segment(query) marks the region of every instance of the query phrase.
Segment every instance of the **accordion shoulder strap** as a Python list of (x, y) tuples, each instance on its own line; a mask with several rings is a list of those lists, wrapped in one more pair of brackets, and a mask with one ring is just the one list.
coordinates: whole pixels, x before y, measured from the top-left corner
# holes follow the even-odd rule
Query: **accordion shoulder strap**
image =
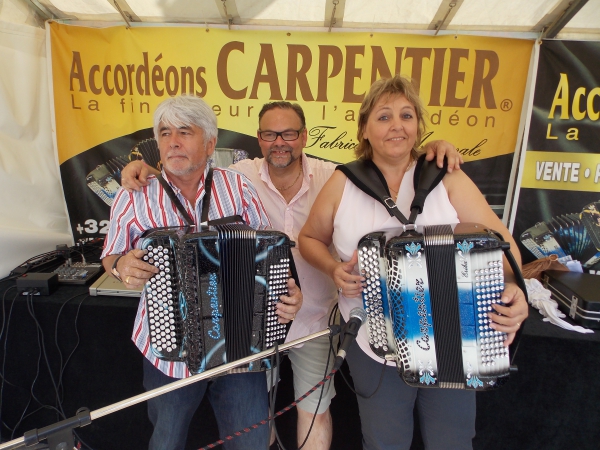
[(201, 216), (201, 222), (203, 223), (208, 221), (208, 215), (210, 203), (212, 192), (212, 187), (213, 169), (210, 167), (207, 176), (205, 180), (205, 195), (203, 201)]
[(347, 176), (357, 187), (370, 196), (384, 205), (391, 216), (395, 216), (402, 224), (407, 224), (408, 220), (399, 210), (390, 195), (384, 176), (374, 163), (370, 160), (359, 159), (346, 164), (337, 166), (335, 170), (339, 170)]
[(444, 158), (444, 165), (442, 169), (438, 168), (435, 161), (429, 162), (425, 160), (425, 155), (422, 155), (417, 162), (414, 175), (415, 197), (411, 205), (411, 215), (408, 219), (402, 214), (391, 197), (386, 181), (382, 173), (372, 161), (360, 159), (343, 165), (339, 165), (336, 169), (343, 173), (361, 190), (384, 205), (391, 216), (395, 216), (402, 224), (414, 224), (417, 215), (422, 212), (424, 203), (427, 196), (439, 183), (445, 175), (448, 161)]
[[(213, 169), (210, 167), (205, 180), (205, 194), (203, 201), (201, 215), (201, 225), (221, 225), (236, 222), (246, 223), (240, 215), (235, 215), (216, 219), (212, 221), (208, 221), (208, 214), (212, 192)], [(160, 173), (157, 177), (163, 188), (173, 203), (176, 207), (188, 226), (193, 226), (194, 222), (175, 194), (173, 190)]]
[(425, 155), (421, 155), (417, 161), (413, 180), (415, 195), (411, 205), (411, 214), (409, 218), (409, 223), (414, 223), (418, 214), (422, 213), (426, 198), (433, 189), (438, 185), (445, 175), (447, 171), (448, 163), (447, 158), (444, 158), (444, 163), (441, 169), (437, 166), (435, 159), (432, 161), (425, 161)]
[(162, 176), (161, 174), (157, 174), (157, 178), (164, 190), (169, 197), (172, 202), (176, 207), (188, 226), (194, 226), (194, 221), (190, 216), (177, 197), (175, 193), (171, 187), (167, 182)]
[(223, 225), (235, 222), (240, 222), (245, 224), (245, 222), (240, 215), (234, 215), (220, 218), (209, 221), (208, 216), (210, 201), (212, 194), (213, 168), (210, 168), (208, 172), (207, 176), (205, 180), (205, 195), (203, 201), (201, 216), (201, 226), (216, 225)]

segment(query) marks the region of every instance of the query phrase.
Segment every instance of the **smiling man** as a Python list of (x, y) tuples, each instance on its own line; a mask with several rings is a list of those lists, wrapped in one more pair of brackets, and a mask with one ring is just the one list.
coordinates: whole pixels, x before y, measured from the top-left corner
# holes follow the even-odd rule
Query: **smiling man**
[[(164, 450), (184, 449), (190, 422), (204, 395), (209, 395), (222, 438), (268, 417), (265, 372), (226, 374), (213, 380), (204, 380), (148, 400), (148, 413), (154, 428), (149, 449)], [(216, 115), (202, 99), (190, 95), (166, 99), (158, 106), (154, 115), (154, 130), (163, 164), (162, 175), (194, 222), (199, 224), (203, 204), (206, 197), (205, 180), (208, 172), (207, 159), (214, 151), (218, 132)], [(138, 248), (142, 234), (149, 229), (168, 226), (184, 226), (185, 222), (155, 175), (148, 177), (147, 185), (136, 192), (119, 191), (111, 209), (110, 226), (102, 256), (105, 269), (129, 286), (142, 286), (159, 269), (141, 260), (146, 251)], [(253, 185), (243, 176), (233, 170), (214, 168), (208, 215), (210, 220), (239, 214), (250, 227), (259, 228), (270, 225), (268, 217)], [(190, 375), (185, 363), (161, 360), (151, 352), (144, 294), (142, 294), (134, 327), (132, 339), (144, 356), (144, 388), (151, 390)], [(291, 279), (288, 283), (290, 296), (283, 296), (277, 305), (279, 322), (286, 323), (294, 318), (302, 303), (302, 295)], [(268, 426), (260, 428), (225, 443), (225, 449), (260, 449), (268, 446)]]

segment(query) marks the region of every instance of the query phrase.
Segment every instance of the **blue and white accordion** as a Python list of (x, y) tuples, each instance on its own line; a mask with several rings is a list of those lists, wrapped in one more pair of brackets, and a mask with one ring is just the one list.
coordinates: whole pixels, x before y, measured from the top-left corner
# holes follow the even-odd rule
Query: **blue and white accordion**
[[(214, 367), (252, 355), (284, 342), (289, 325), (279, 324), (275, 306), (280, 296), (288, 293), (287, 286), (291, 261), (290, 248), (293, 244), (283, 232), (256, 230), (244, 225), (233, 224), (211, 227), (206, 231), (188, 233), (183, 229), (156, 229), (142, 239), (142, 248), (148, 250), (143, 259), (161, 270), (149, 280), (145, 287), (146, 306), (152, 352), (161, 360), (184, 361), (191, 373), (199, 373)], [(268, 369), (268, 360), (249, 364), (248, 370), (256, 371)]]
[(379, 356), (397, 363), (399, 373), (406, 383), (415, 387), (431, 387), (485, 390), (496, 388), (508, 380), (510, 365), (508, 350), (503, 344), (507, 335), (492, 329), (487, 314), (493, 310), (492, 305), (500, 302), (504, 288), (503, 251), (510, 246), (482, 224), (459, 224), (420, 227), (387, 240), (385, 233), (377, 232), (363, 236), (358, 245), (359, 271), (366, 280), (363, 284), (363, 301), (366, 312), (370, 347)]

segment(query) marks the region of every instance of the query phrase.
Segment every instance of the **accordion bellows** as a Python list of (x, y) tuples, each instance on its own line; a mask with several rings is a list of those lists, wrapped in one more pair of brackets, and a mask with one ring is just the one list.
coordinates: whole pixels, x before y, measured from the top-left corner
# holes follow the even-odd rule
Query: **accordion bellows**
[(481, 225), (462, 223), (453, 225), (441, 225), (418, 228), (417, 232), (407, 232), (388, 240), (383, 232), (374, 232), (363, 237), (358, 244), (359, 270), (366, 280), (363, 284), (363, 301), (366, 312), (370, 347), (380, 357), (396, 361), (400, 375), (407, 384), (416, 387), (434, 387), (485, 390), (498, 387), (508, 379), (510, 366), (508, 350), (503, 344), (507, 334), (491, 329), (487, 313), (493, 311), (492, 304), (499, 303), (504, 289), (503, 250), (509, 245)]
[[(197, 373), (252, 355), (284, 342), (289, 326), (279, 323), (275, 306), (281, 295), (287, 295), (287, 281), (289, 277), (291, 243), (286, 234), (273, 231), (258, 231), (244, 225), (221, 225), (199, 232), (186, 234), (182, 229), (155, 230), (142, 240), (142, 247), (148, 251), (143, 259), (159, 268), (159, 273), (152, 277), (145, 287), (146, 306), (152, 352), (160, 359), (185, 362), (190, 372)], [(248, 370), (255, 371), (267, 369), (268, 360), (249, 364)]]

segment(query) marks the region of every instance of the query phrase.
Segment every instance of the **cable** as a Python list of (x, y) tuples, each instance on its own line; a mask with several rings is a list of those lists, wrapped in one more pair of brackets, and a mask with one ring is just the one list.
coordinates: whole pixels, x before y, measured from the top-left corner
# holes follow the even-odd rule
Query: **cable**
[[(6, 325), (7, 329), (7, 333), (8, 331), (8, 322), (5, 317), (5, 307), (4, 309), (6, 295), (8, 291), (12, 289), (16, 289), (16, 285), (12, 285), (5, 290), (2, 299), (2, 323), (0, 329), (0, 343), (4, 332), (4, 328)], [(18, 295), (18, 292), (13, 299), (13, 305)], [(11, 307), (11, 313), (12, 311), (12, 305)], [(9, 315), (9, 320), (10, 318), (10, 313)]]
[[(315, 422), (322, 399), (325, 385), (323, 384), (321, 388), (319, 399), (309, 428), (303, 442), (298, 448), (298, 450), (302, 449), (306, 444), (307, 442)], [(332, 355), (335, 355), (335, 351), (333, 349), (333, 336), (329, 336), (329, 346), (330, 350), (328, 354), (325, 371), (323, 375), (323, 380), (327, 376), (329, 364)], [(328, 320), (328, 326), (331, 326), (335, 321), (335, 317), (337, 313), (338, 309), (337, 302), (333, 307), (329, 315)], [(280, 448), (283, 450), (286, 450), (285, 446), (283, 445), (275, 427), (275, 431), (276, 439)], [(270, 408), (270, 415), (273, 416), (273, 412)], [(271, 383), (272, 386), (272, 380)]]
[[(311, 424), (304, 440), (298, 448), (298, 450), (302, 449), (306, 444), (311, 432), (318, 413), (319, 407), (323, 396), (325, 384), (323, 383), (321, 386), (321, 390), (318, 402), (312, 419)], [(323, 380), (327, 377), (327, 373), (330, 360), (331, 362), (331, 352), (328, 352), (328, 357), (327, 359), (325, 372), (323, 376)], [(333, 336), (329, 335), (329, 344), (330, 350), (333, 346)], [(333, 382), (332, 380), (329, 382)]]
[[(62, 384), (63, 376), (67, 366), (78, 347), (81, 339), (77, 325), (80, 312), (84, 301), (89, 298), (88, 292), (81, 293), (71, 297), (64, 302), (58, 312), (55, 324), (55, 337), (54, 341), (59, 355), (59, 371), (58, 380), (55, 391), (56, 395), (56, 407), (61, 413), (64, 418), (65, 416), (62, 405), (64, 393)], [(76, 341), (73, 348), (63, 364), (62, 352), (58, 342), (58, 327), (60, 316), (65, 306), (72, 300), (83, 295), (84, 295), (77, 307), (74, 323), (74, 329), (76, 337)], [(85, 443), (75, 430), (73, 430), (73, 434), (81, 444), (90, 449), (93, 449), (89, 444)]]
[(354, 389), (349, 383), (344, 374), (341, 370), (339, 372), (345, 382), (347, 386), (355, 395), (360, 396), (360, 397), (365, 399), (369, 399), (374, 396), (377, 392), (381, 385), (387, 364), (388, 360), (385, 360), (382, 366), (382, 371), (381, 371), (379, 380), (378, 384), (376, 388), (370, 395), (366, 396), (361, 394), (354, 390)]
[[(275, 341), (274, 348), (275, 353), (270, 358), (271, 363), (270, 380), (270, 384), (271, 388), (269, 391), (269, 416), (273, 417), (275, 406), (275, 402), (277, 395), (279, 381), (280, 357), (278, 347), (278, 343), (279, 342)], [(274, 418), (269, 420), (269, 441), (272, 432), (274, 431), (278, 443), (280, 441), (275, 423)], [(273, 383), (275, 378), (275, 384)]]
[[(89, 295), (86, 295), (81, 301), (78, 307), (75, 319), (75, 330), (77, 338), (77, 342), (72, 351), (67, 358), (63, 367), (60, 372), (61, 384), (62, 382), (62, 375), (71, 358), (75, 352), (79, 345), (80, 341), (80, 337), (77, 325), (80, 310), (82, 305), (85, 300), (89, 298)], [(91, 450), (94, 449), (88, 444), (78, 435), (76, 431), (73, 431), (74, 435), (77, 439), (79, 443)]]
[(23, 275), (21, 274), (16, 274), (14, 275), (9, 275), (1, 279), (0, 278), (0, 283), (7, 281), (13, 280)]
[[(34, 290), (26, 298), (27, 311), (35, 323), (39, 351), (36, 368), (36, 373), (29, 389), (29, 398), (16, 424), (12, 427), (2, 421), (2, 426), (9, 430), (12, 438), (25, 419), (43, 410), (50, 410), (55, 412), (59, 421), (66, 418), (62, 404), (64, 395), (63, 375), (72, 357), (80, 344), (80, 334), (77, 326), (79, 316), (83, 303), (90, 295), (86, 292), (77, 294), (64, 301), (59, 310), (56, 319), (54, 330), (55, 334), (54, 340), (59, 356), (59, 367), (58, 378), (55, 378), (46, 349), (43, 329), (36, 316), (34, 306)], [(58, 333), (60, 317), (64, 309), (71, 300), (84, 295), (77, 306), (74, 325), (76, 337), (76, 343), (64, 362), (63, 355), (58, 342)], [(54, 391), (54, 405), (45, 404), (43, 400), (36, 395), (35, 391), (41, 372), (42, 356)], [(5, 326), (4, 315), (5, 292), (2, 303), (3, 313), (3, 321), (0, 330), (0, 337), (2, 337), (6, 325), (6, 332), (5, 339), (8, 335), (8, 327), (17, 295), (13, 300), (8, 321)], [(2, 386), (0, 390), (0, 399), (1, 401), (5, 381), (9, 383), (4, 377), (6, 354), (6, 340), (4, 346), (4, 356), (2, 364)], [(74, 430), (74, 435), (81, 444), (91, 449), (89, 445), (82, 440)], [(29, 411), (33, 399), (39, 405), (36, 409)], [(14, 387), (21, 388), (11, 383)]]
[[(2, 300), (2, 326), (0, 329), (0, 343), (6, 326), (6, 335), (3, 348), (2, 368), (0, 372), (0, 376), (1, 380), (0, 385), (0, 426), (4, 425), (2, 418), (2, 414), (3, 396), (5, 383), (16, 386), (6, 380), (5, 375), (5, 369), (7, 349), (7, 339), (10, 320), (15, 302), (18, 295), (17, 293), (13, 298), (9, 313), (7, 318), (5, 318), (5, 301), (8, 291), (15, 287), (16, 290), (16, 286), (11, 286), (5, 290)], [(13, 431), (7, 425), (6, 427), (9, 431)], [(0, 429), (0, 436), (1, 434), (1, 427)]]
[(305, 399), (317, 389), (322, 386), (328, 381), (332, 379), (337, 370), (333, 369), (330, 373), (315, 385), (308, 391), (289, 405), (283, 408), (274, 414), (269, 416), (269, 417), (243, 429), (235, 432), (228, 436), (199, 449), (200, 450), (204, 450), (216, 448), (218, 446), (237, 437), (256, 429), (261, 426), (266, 424), (294, 408), (299, 403)]
[[(323, 384), (321, 387), (319, 398), (310, 426), (302, 443), (297, 449), (300, 450), (305, 446), (312, 431), (318, 412), (322, 399), (325, 385)], [(324, 379), (327, 375), (328, 369), (332, 354), (335, 355), (335, 353), (333, 350), (333, 336), (329, 335), (329, 346), (330, 350), (328, 353), (326, 364), (325, 373), (322, 375)], [(335, 317), (339, 308), (337, 302), (332, 309), (329, 315), (328, 322), (328, 326), (331, 326), (335, 321)], [(278, 438), (278, 442), (282, 449), (285, 450), (285, 448)], [(334, 381), (331, 379), (330, 383)]]
[[(32, 398), (42, 407), (36, 410), (37, 411), (44, 408), (45, 406), (35, 395), (34, 388), (40, 373), (40, 363), (42, 355), (42, 343), (40, 340), (40, 333), (36, 326), (36, 334), (38, 345), (39, 350), (36, 367), (36, 371), (34, 379), (31, 385), (29, 390), (30, 396), (21, 415), (19, 419), (12, 429), (11, 439), (14, 439), (14, 434), (17, 429), (23, 421), (25, 417), (28, 417), (27, 412), (31, 403)], [(26, 300), (27, 308), (31, 316), (30, 302), (33, 298), (33, 293), (29, 293)], [(36, 292), (33, 289), (32, 292)]]
[[(54, 250), (40, 254), (30, 258), (13, 269), (7, 277), (0, 279), (0, 282), (14, 279), (30, 271), (42, 271), (39, 269), (48, 269), (51, 267), (50, 263), (56, 264), (59, 257), (62, 257), (68, 261), (68, 252), (74, 252), (79, 253), (82, 257), (82, 263), (86, 264), (86, 258), (85, 254), (94, 252), (100, 254), (104, 239), (102, 238), (96, 238), (86, 242), (79, 242), (74, 246), (66, 249), (66, 256), (64, 250)], [(94, 261), (100, 262), (100, 255), (98, 254)]]
[[(65, 369), (74, 353), (78, 347), (80, 342), (80, 335), (77, 326), (79, 314), (82, 304), (89, 296), (87, 292), (84, 292), (73, 296), (65, 301), (61, 306), (57, 314), (55, 325), (55, 343), (59, 356), (59, 369), (60, 367), (59, 375), (58, 390), (62, 389), (62, 377)], [(76, 344), (63, 365), (63, 356), (58, 341), (58, 327), (60, 316), (67, 303), (81, 295), (85, 295), (85, 296), (78, 305), (75, 318), (74, 329), (76, 336)], [(57, 400), (62, 403), (62, 390), (61, 394)]]
[[(366, 396), (361, 394), (354, 390), (350, 383), (343, 372), (340, 367), (339, 373), (347, 386), (354, 394), (361, 397), (361, 398), (368, 399), (374, 396), (377, 392), (381, 386), (388, 360), (385, 360), (382, 366), (382, 369), (377, 387), (370, 395)], [(330, 353), (336, 354), (331, 343), (330, 342)], [(338, 309), (337, 303), (332, 311)], [(330, 326), (331, 324), (331, 313), (330, 315)]]

